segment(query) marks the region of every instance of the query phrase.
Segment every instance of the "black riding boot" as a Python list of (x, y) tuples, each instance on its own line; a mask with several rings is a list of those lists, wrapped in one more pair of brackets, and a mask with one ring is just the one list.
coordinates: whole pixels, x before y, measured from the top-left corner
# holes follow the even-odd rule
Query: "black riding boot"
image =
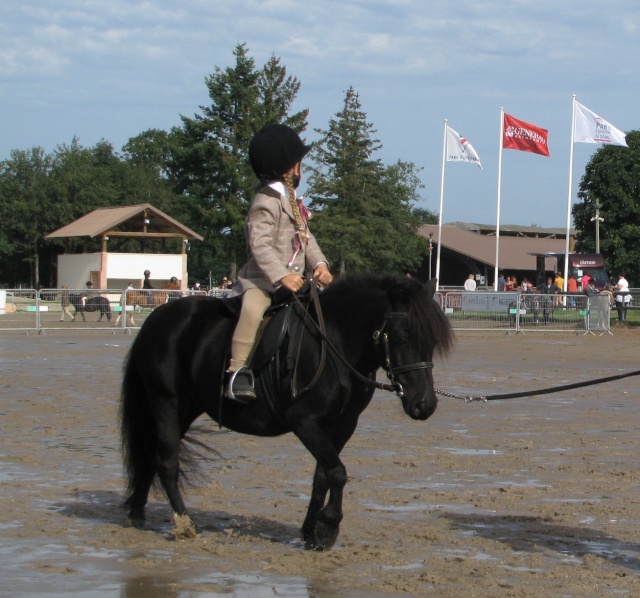
[(227, 372), (225, 376), (225, 386), (224, 397), (244, 403), (256, 398), (254, 387), (254, 381), (253, 372), (248, 368), (244, 366), (234, 372)]

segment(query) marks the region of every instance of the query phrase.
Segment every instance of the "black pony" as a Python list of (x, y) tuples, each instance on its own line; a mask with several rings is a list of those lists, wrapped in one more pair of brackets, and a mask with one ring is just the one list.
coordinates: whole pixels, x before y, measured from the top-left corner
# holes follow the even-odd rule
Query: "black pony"
[(342, 516), (342, 497), (348, 475), (339, 455), (356, 428), (359, 417), (371, 400), (376, 384), (376, 371), (383, 366), (394, 386), (383, 385), (399, 395), (405, 412), (413, 419), (424, 420), (434, 413), (437, 404), (432, 375), (434, 350), (445, 354), (452, 344), (452, 333), (446, 316), (433, 300), (434, 285), (396, 276), (344, 277), (319, 294), (325, 333), (306, 321), (294, 377), (301, 392), (294, 398), (288, 387), (275, 396), (261, 389), (261, 371), (257, 372), (258, 399), (244, 404), (222, 398), (222, 383), (236, 318), (225, 302), (237, 300), (206, 297), (183, 298), (161, 306), (148, 316), (132, 346), (125, 365), (120, 413), (123, 451), (128, 478), (127, 506), (132, 525), (143, 527), (149, 491), (157, 475), (173, 509), (177, 536), (195, 536), (195, 530), (178, 487), (180, 443), (195, 419), (204, 413), (233, 431), (259, 436), (273, 436), (293, 432), (316, 459), (311, 497), (301, 534), (308, 548), (321, 549), (330, 547), (337, 537)]
[(83, 305), (83, 294), (77, 293), (71, 293), (69, 297), (70, 299), (70, 303), (74, 306), (75, 312), (74, 320), (79, 312), (82, 316), (83, 321), (87, 321), (84, 312), (89, 312), (99, 311), (100, 315), (98, 322), (102, 321), (103, 316), (107, 315), (107, 320), (111, 320), (111, 313), (110, 302), (106, 297), (98, 296), (88, 298)]

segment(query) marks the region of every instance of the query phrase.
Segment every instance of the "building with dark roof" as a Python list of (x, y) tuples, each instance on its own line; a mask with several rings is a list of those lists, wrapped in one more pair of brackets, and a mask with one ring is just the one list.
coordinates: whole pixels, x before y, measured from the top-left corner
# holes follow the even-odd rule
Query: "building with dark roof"
[[(442, 225), (442, 237), (440, 273), (440, 286), (461, 286), (470, 273), (484, 277), (485, 285), (492, 286), (494, 281), (496, 254), (496, 226), (456, 222)], [(566, 242), (566, 229), (530, 227), (515, 225), (500, 225), (498, 268), (508, 276), (515, 276), (519, 282), (525, 275), (531, 282), (536, 280), (536, 257), (531, 254), (552, 253), (564, 253)], [(428, 240), (431, 236), (432, 251), (425, 258), (417, 274), (423, 280), (429, 279), (429, 272), (435, 278), (437, 249), (439, 242), (437, 224), (423, 226), (419, 230), (419, 234)], [(556, 267), (555, 260), (548, 259), (545, 267), (551, 271)], [(573, 248), (575, 237), (573, 229), (570, 234), (570, 252)]]

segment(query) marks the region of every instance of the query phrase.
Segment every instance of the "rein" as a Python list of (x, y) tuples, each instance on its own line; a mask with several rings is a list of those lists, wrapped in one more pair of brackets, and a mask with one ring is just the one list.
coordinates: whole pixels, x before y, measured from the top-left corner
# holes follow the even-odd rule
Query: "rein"
[[(395, 393), (400, 398), (404, 398), (404, 390), (402, 386), (395, 378), (397, 374), (420, 369), (430, 369), (434, 367), (433, 362), (419, 362), (407, 365), (394, 367), (392, 366), (388, 332), (384, 332), (388, 320), (392, 318), (407, 318), (407, 312), (393, 312), (389, 310), (385, 313), (383, 325), (373, 333), (374, 343), (377, 347), (381, 336), (384, 346), (385, 355), (384, 362), (384, 369), (391, 384), (383, 383), (362, 374), (352, 366), (326, 335), (326, 329), (319, 300), (317, 289), (317, 282), (314, 278), (309, 281), (311, 296), (317, 313), (318, 321), (311, 319), (321, 340), (321, 362), (311, 383), (300, 391), (296, 391), (295, 384), (300, 345), (298, 349), (298, 356), (294, 370), (292, 385), (292, 393), (294, 398), (311, 389), (318, 381), (324, 364), (325, 356), (325, 344), (333, 353), (360, 381), (376, 388)], [(304, 306), (298, 296), (294, 294), (295, 299), (305, 314), (302, 321), (307, 322), (308, 306)]]
[(436, 388), (434, 392), (446, 397), (464, 400), (466, 402), (478, 401), (483, 402), (516, 398), (554, 393), (613, 381), (628, 377), (640, 375), (640, 369), (632, 372), (575, 383), (535, 390), (481, 396), (459, 395)]

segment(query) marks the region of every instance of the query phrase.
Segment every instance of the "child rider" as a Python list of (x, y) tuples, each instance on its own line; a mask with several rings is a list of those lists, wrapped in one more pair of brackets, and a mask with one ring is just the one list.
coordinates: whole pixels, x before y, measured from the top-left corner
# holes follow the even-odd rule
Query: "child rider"
[(253, 136), (249, 148), (249, 159), (253, 170), (258, 179), (257, 192), (252, 201), (246, 221), (246, 231), (249, 259), (239, 272), (234, 291), (243, 294), (241, 313), (232, 341), (230, 362), (225, 381), (225, 396), (243, 402), (255, 398), (253, 372), (246, 366), (264, 313), (271, 303), (272, 296), (281, 286), (295, 293), (303, 287), (305, 270), (309, 270), (322, 286), (332, 283), (328, 262), (307, 226), (312, 214), (295, 195), (301, 178), (301, 161), (310, 149), (290, 127), (280, 124), (272, 124), (264, 127)]

